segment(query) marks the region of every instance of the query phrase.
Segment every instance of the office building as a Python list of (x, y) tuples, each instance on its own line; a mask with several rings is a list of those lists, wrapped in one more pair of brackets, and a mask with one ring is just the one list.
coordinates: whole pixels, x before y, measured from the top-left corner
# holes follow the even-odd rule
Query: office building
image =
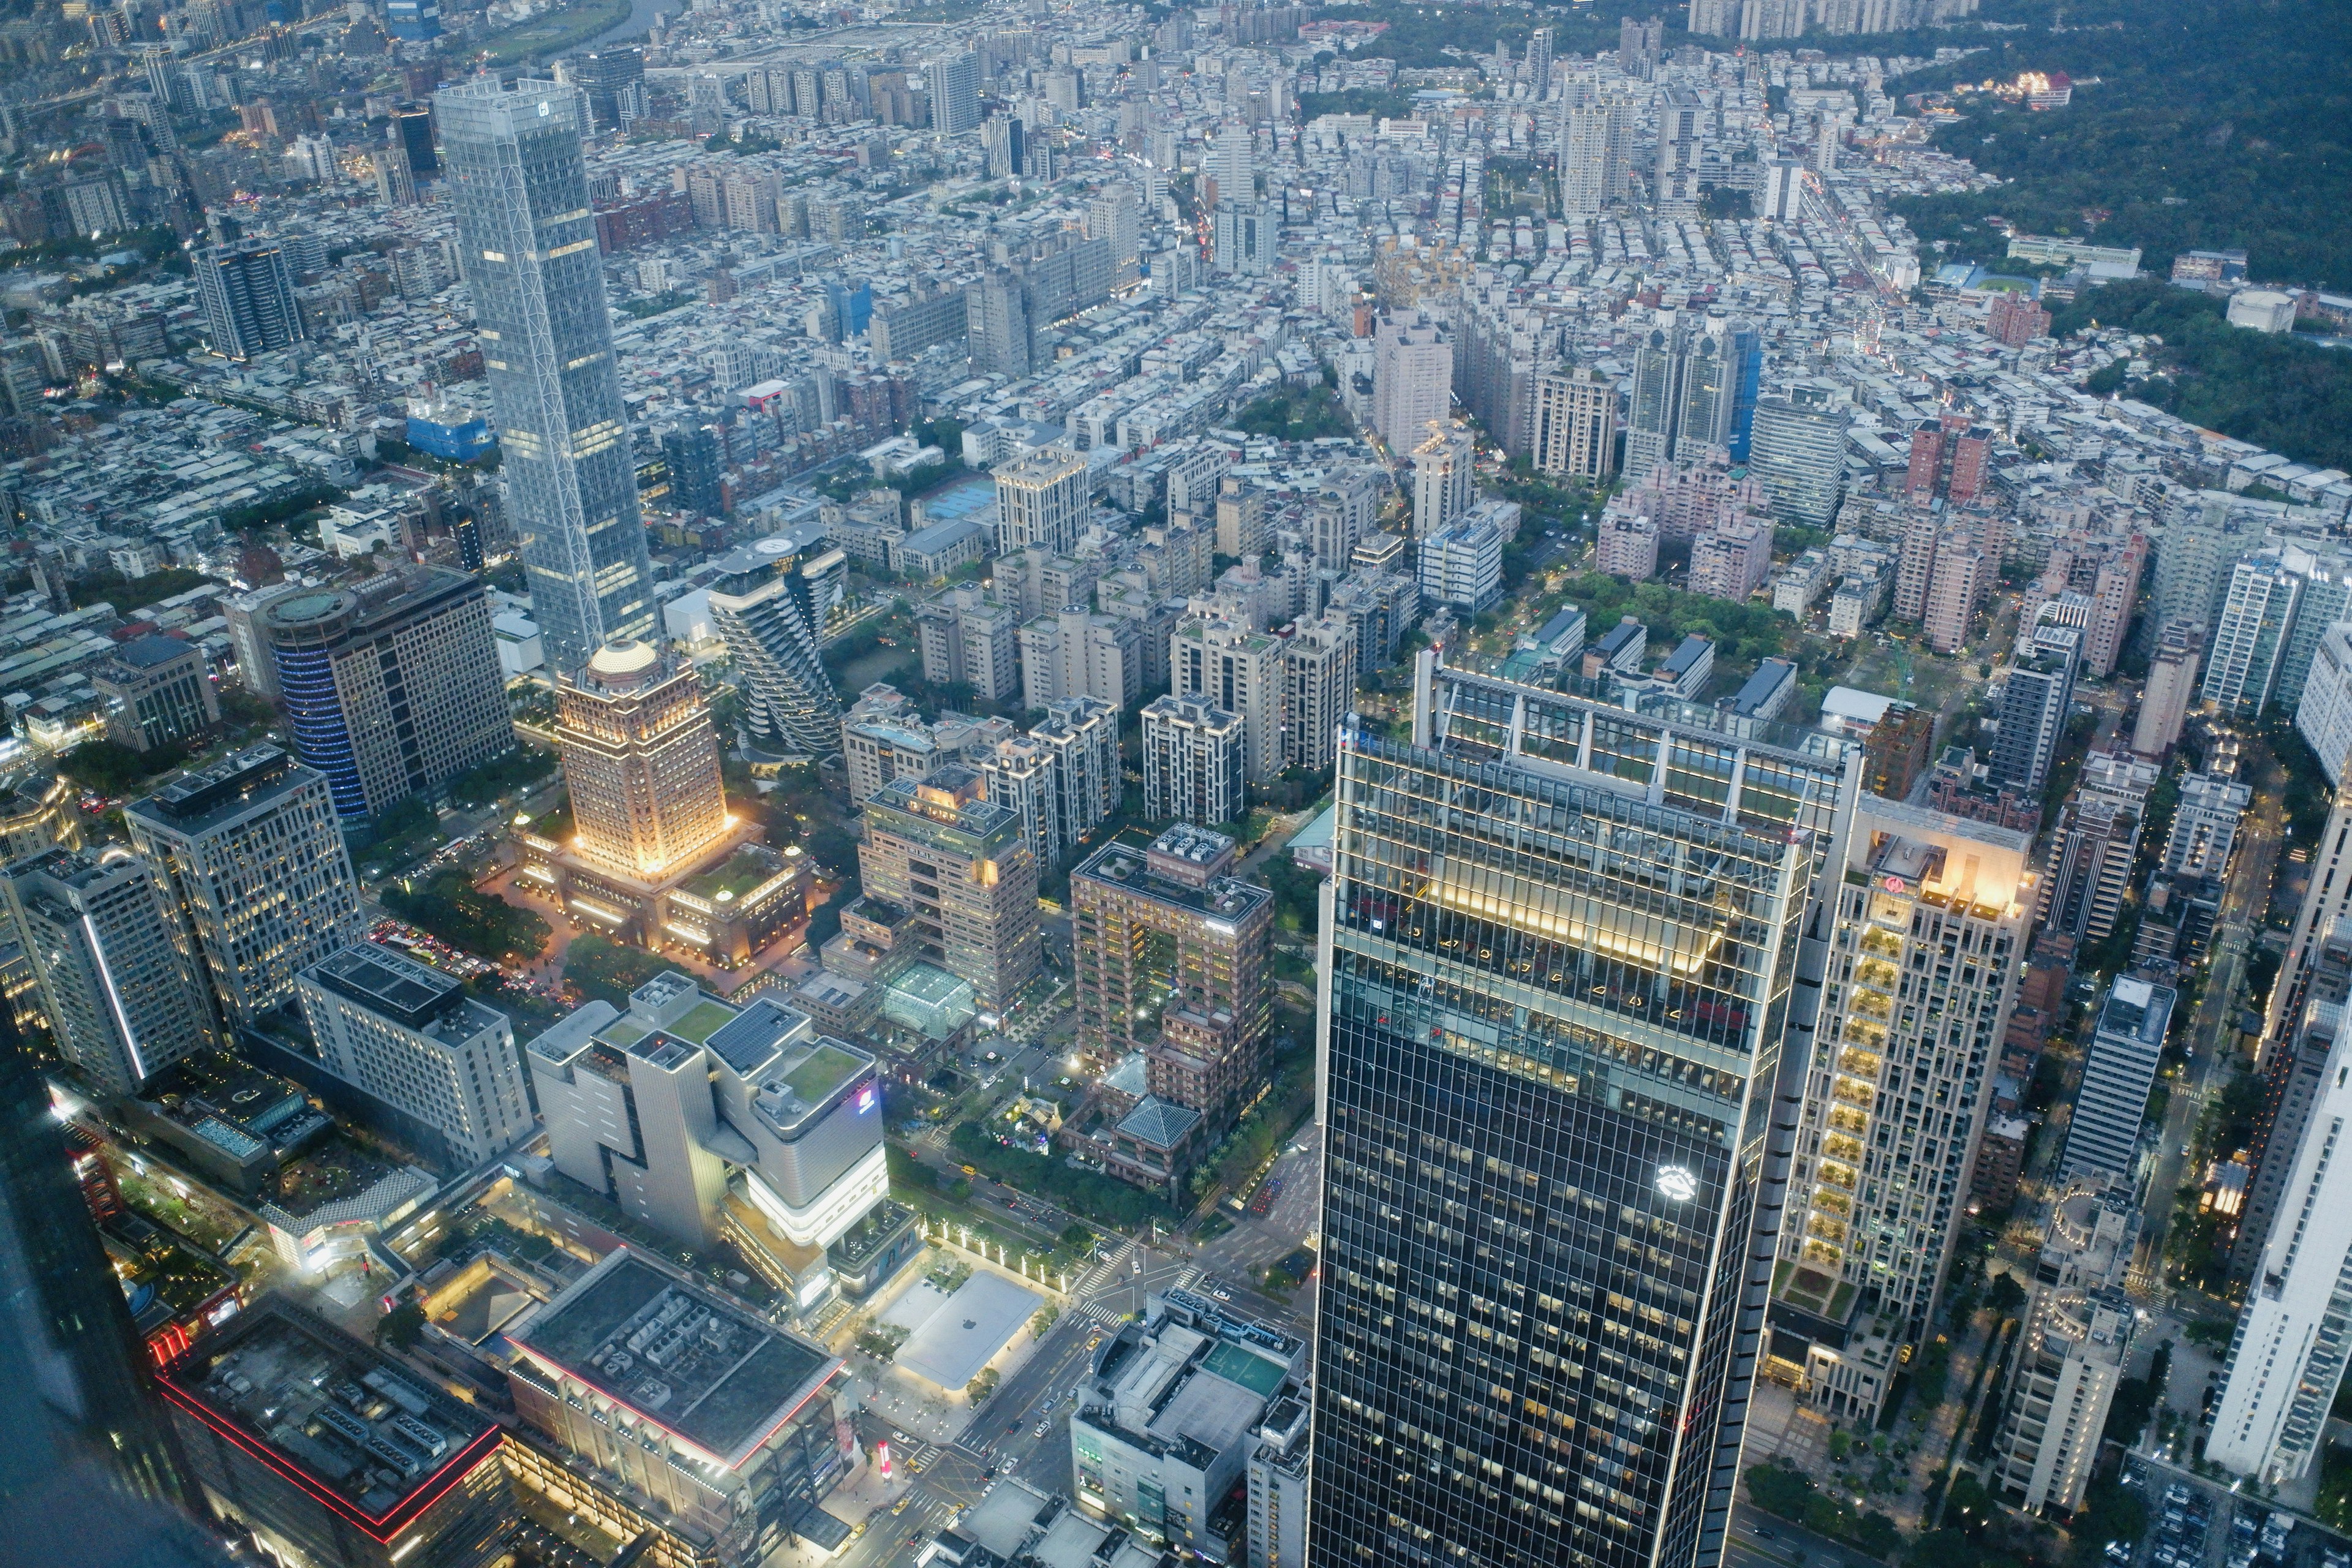
[(744, 736), (751, 745), (775, 755), (817, 761), (840, 750), (842, 704), (819, 656), (823, 641), (845, 613), (847, 560), (841, 550), (828, 543), (822, 525), (806, 525), (746, 545), (716, 562), (709, 599), (712, 622), (734, 663), (743, 695)]
[(508, 521), (517, 541), (551, 669), (574, 671), (607, 641), (652, 636), (656, 609), (636, 492), (627, 420), (612, 346), (601, 259), (580, 142), (582, 93), (554, 83), (524, 79), (509, 90), (489, 77), (437, 91), (433, 100), (446, 181), (499, 436)]
[(1011, 721), (1001, 719), (975, 720), (943, 714), (936, 723), (926, 722), (893, 687), (877, 683), (864, 693), (845, 721), (843, 761), (851, 805), (856, 807), (891, 781), (904, 776), (919, 780), (955, 762), (980, 757), (1014, 732)]
[(1070, 882), (1078, 1037), (1084, 1047), (1113, 1061), (1141, 1051), (1150, 1097), (1199, 1114), (1214, 1142), (1255, 1083), (1272, 1024), (1273, 895), (1236, 877), (1235, 840), (1223, 833), (1179, 823), (1148, 846), (1116, 841), (1097, 850), (1073, 871)]
[(1615, 472), (1617, 415), (1615, 388), (1587, 365), (1570, 371), (1555, 371), (1538, 375), (1534, 387), (1533, 462), (1539, 472), (1601, 482)]
[(1216, 552), (1232, 556), (1243, 563), (1255, 564), (1265, 552), (1268, 543), (1265, 498), (1247, 483), (1236, 478), (1223, 478), (1219, 480), (1214, 508)]
[(1327, 613), (1314, 620), (1301, 622), (1283, 645), (1283, 740), (1285, 766), (1318, 774), (1333, 764), (1339, 725), (1354, 710), (1360, 662), (1357, 628), (1344, 616)]
[(502, 1153), (534, 1129), (509, 1020), (504, 1014), (470, 998), (458, 980), (373, 941), (344, 949), (298, 976), (297, 992), (324, 1066), (337, 1077), (439, 1131), (456, 1162), (468, 1168)]
[(520, 1486), (615, 1539), (650, 1542), (646, 1562), (753, 1568), (797, 1547), (832, 1550), (846, 1530), (817, 1505), (841, 1482), (849, 1460), (836, 1434), (848, 1411), (838, 1396), (843, 1363), (815, 1344), (786, 1332), (641, 1251), (616, 1250), (541, 1310), (517, 1335), (509, 1384), (523, 1427), (508, 1458)]
[(1416, 310), (1404, 316), (1381, 320), (1374, 334), (1374, 380), (1371, 425), (1391, 453), (1407, 453), (1426, 438), (1429, 423), (1448, 417), (1453, 381), (1452, 346), (1440, 338), (1438, 327)]
[(506, 1535), (521, 1519), (499, 1455), (505, 1431), (490, 1415), (276, 1293), (233, 1317), (161, 1373), (162, 1391), (204, 1501), (224, 1524), (252, 1533), (271, 1560), (329, 1568), (484, 1568), (501, 1558)]
[(1078, 1389), (1069, 1427), (1076, 1501), (1088, 1513), (1137, 1533), (1150, 1547), (1176, 1549), (1189, 1560), (1235, 1564), (1244, 1557), (1246, 1518), (1223, 1508), (1224, 1500), (1244, 1483), (1260, 1425), (1276, 1399), (1297, 1395), (1307, 1364), (1307, 1343), (1292, 1334), (1234, 1318), (1192, 1292), (1177, 1289), (1154, 1299), (1145, 1321), (1124, 1325), (1100, 1352)]
[(997, 509), (997, 551), (1003, 555), (1037, 543), (1055, 555), (1072, 554), (1087, 523), (1090, 504), (1089, 469), (1085, 458), (1055, 448), (1044, 448), (1011, 464), (1000, 466), (993, 474)]
[(624, 641), (609, 644), (559, 686), (557, 733), (577, 835), (572, 847), (589, 863), (641, 879), (656, 879), (707, 855), (730, 830), (714, 731), (698, 676), (688, 667), (670, 661), (650, 643)]
[(6, 875), (8, 911), (37, 978), (39, 1000), (63, 1054), (102, 1095), (131, 1095), (171, 1065), (215, 1043), (209, 1007), (184, 931), (166, 907), (152, 869), (139, 858), (119, 853), (107, 859), (60, 847), (13, 864)]
[(685, 974), (669, 971), (634, 991), (626, 1013), (593, 1000), (530, 1043), (526, 1057), (555, 1168), (682, 1245), (700, 1249), (725, 1235), (804, 1308), (815, 1306), (829, 1284), (824, 1250), (876, 1211), (887, 1196), (877, 1063), (863, 1049), (817, 1035), (807, 1016), (767, 995), (740, 1007), (711, 997)]
[(1171, 643), (1171, 696), (1197, 697), (1242, 721), (1244, 775), (1252, 784), (1265, 782), (1282, 769), (1282, 640), (1218, 616), (1197, 616), (1182, 621)]
[(1254, 201), (1224, 199), (1222, 195), (1213, 216), (1213, 266), (1216, 272), (1244, 276), (1262, 276), (1271, 273), (1279, 250), (1280, 228), (1278, 215)]
[(919, 957), (969, 983), (982, 1015), (992, 1021), (1008, 1014), (1039, 972), (1041, 953), (1035, 903), (1038, 871), (1017, 811), (985, 798), (983, 774), (956, 763), (923, 780), (895, 779), (866, 802), (866, 837), (858, 853), (866, 895), (912, 910), (911, 940)]
[(1756, 405), (1749, 461), (1752, 473), (1761, 483), (1778, 520), (1803, 526), (1826, 529), (1835, 518), (1843, 485), (1846, 417), (1841, 410), (1780, 397), (1760, 398)]
[(1927, 1325), (1969, 1197), (1969, 1161), (1987, 1118), (2032, 915), (2027, 833), (1866, 795), (1856, 807), (1835, 907), (1820, 1013), (1834, 1034), (1817, 1037), (1806, 1075), (1780, 1277), (1776, 1278), (1770, 1352), (1778, 1373), (1794, 1378), (1817, 1406), (1838, 1418), (1874, 1421), (1889, 1392), (1899, 1346), (1915, 1342)]
[(287, 347), (303, 337), (290, 264), (276, 242), (256, 238), (198, 249), (193, 259), (194, 275), (209, 344), (215, 353), (240, 363)]
[(363, 921), (358, 887), (327, 778), (272, 745), (261, 744), (175, 776), (152, 794), (123, 807), (131, 844), (163, 878), (166, 903), (193, 935), (193, 945), (226, 1022), (240, 1028), (261, 1022), (295, 998), (295, 976), (359, 938)]
[(218, 706), (201, 645), (190, 641), (152, 634), (123, 642), (91, 671), (90, 681), (105, 706), (108, 738), (141, 752), (177, 744), (201, 735), (219, 721)]
[(2140, 1226), (2128, 1187), (2095, 1182), (2073, 1185), (2054, 1205), (2036, 1267), (2035, 1282), (1990, 1478), (1995, 1494), (2012, 1507), (2055, 1520), (2070, 1520), (2083, 1502), (2116, 1391), (2125, 1376), (2137, 1310), (2125, 1288)]
[(2012, 662), (2005, 675), (1997, 731), (1989, 760), (1990, 781), (2030, 797), (2041, 793), (2071, 712), (2077, 638), (2068, 628), (2066, 637), (2041, 643), (2036, 653)]
[(1245, 724), (1239, 715), (1214, 706), (1205, 698), (1168, 695), (1144, 707), (1140, 716), (1144, 781), (1144, 816), (1152, 820), (1177, 819), (1204, 826), (1238, 820), (1245, 810)]
[(955, 52), (931, 63), (927, 68), (933, 129), (949, 137), (977, 129), (981, 122), (980, 88), (981, 69), (978, 58), (969, 52)]
[(628, 46), (604, 48), (571, 55), (562, 62), (570, 81), (581, 89), (589, 112), (589, 125), (583, 130), (595, 134), (620, 130), (626, 120), (643, 117), (645, 63), (643, 48)]
[(5, 1269), (10, 1310), (0, 1321), (0, 1415), (8, 1436), (0, 1445), (0, 1518), (12, 1554), (27, 1562), (73, 1563), (91, 1568), (226, 1568), (230, 1557), (180, 1510), (180, 1502), (193, 1500), (170, 1423), (150, 1383), (151, 1360), (99, 1231), (77, 1165), (89, 1157), (56, 1117), (47, 1073), (0, 1008), (0, 1269)]
[(435, 143), (430, 104), (412, 101), (398, 105), (392, 114), (392, 132), (399, 140), (413, 178), (429, 177), (438, 173), (439, 166)]
[(2176, 995), (2173, 990), (2133, 975), (2116, 980), (2097, 1018), (2060, 1165), (2062, 1179), (2102, 1173), (2129, 1183), (2135, 1174), (2148, 1093), (2154, 1083)]
[(352, 588), (311, 590), (276, 598), (256, 617), (299, 757), (328, 779), (340, 817), (356, 824), (414, 796), (438, 797), (459, 774), (512, 751), (515, 743), (486, 593), (467, 573), (415, 565), (367, 579)]
[(1490, 522), (1465, 517), (1421, 540), (1418, 564), (1423, 600), (1427, 606), (1451, 605), (1462, 618), (1473, 618), (1493, 606), (1502, 596), (1502, 536)]
[[(1781, 1019), (1810, 1027), (1813, 998), (1793, 994), (1801, 925), (1821, 854), (1846, 837), (1854, 756), (1835, 736), (1800, 752), (1718, 731), (1711, 710), (1664, 718), (1444, 668), (1428, 649), (1416, 661), (1412, 744), (1351, 729), (1340, 748), (1334, 864), (1320, 939), (1327, 1152), (1321, 1226), (1307, 1560), (1335, 1564), (1528, 1560), (1688, 1563), (1713, 1560), (1724, 1548), (1795, 1127), (1786, 1101), (1769, 1141), (1763, 1085), (1780, 1079)], [(1482, 1247), (1465, 1222), (1502, 1223), (1517, 1203), (1551, 1240), (1519, 1251), (1490, 1298), (1471, 1289), (1462, 1263)], [(1687, 786), (1702, 772), (1731, 791)]]
[(1441, 531), (1469, 509), (1475, 498), (1475, 445), (1468, 426), (1452, 422), (1434, 422), (1411, 454), (1413, 471), (1413, 535), (1418, 540)]
[(2317, 1061), (2306, 1079), (2300, 1134), (2264, 1152), (2263, 1165), (2279, 1163), (2278, 1194), (2250, 1272), (2250, 1288), (2229, 1351), (2206, 1453), (2208, 1462), (2261, 1484), (2276, 1485), (2306, 1476), (2322, 1444), (2351, 1343), (2339, 1329), (2352, 1311), (2347, 1264), (2352, 1264), (2352, 1194), (2345, 1186), (2346, 1162), (2337, 1159), (2339, 1136), (2352, 1104), (2352, 1031), (2342, 1027), (2342, 992), (2315, 1001), (2312, 1011), (2326, 1026), (2303, 1046)]

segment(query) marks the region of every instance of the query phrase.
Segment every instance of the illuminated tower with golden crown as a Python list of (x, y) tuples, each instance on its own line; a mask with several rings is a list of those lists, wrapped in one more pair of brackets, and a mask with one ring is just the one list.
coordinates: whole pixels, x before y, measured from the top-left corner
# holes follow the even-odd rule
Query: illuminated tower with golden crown
[(684, 952), (727, 968), (745, 963), (806, 919), (807, 867), (797, 854), (781, 855), (761, 843), (757, 818), (730, 816), (722, 787), (720, 753), (711, 717), (696, 672), (645, 642), (625, 639), (605, 643), (579, 671), (559, 681), (557, 734), (573, 826), (568, 834), (546, 822), (518, 826), (525, 876), (545, 885), (578, 926), (653, 947)]
[(574, 852), (596, 867), (652, 882), (699, 859), (730, 833), (715, 731), (698, 679), (689, 667), (667, 659), (649, 642), (620, 640), (600, 647), (582, 669), (561, 679), (558, 696), (558, 739), (576, 828)]

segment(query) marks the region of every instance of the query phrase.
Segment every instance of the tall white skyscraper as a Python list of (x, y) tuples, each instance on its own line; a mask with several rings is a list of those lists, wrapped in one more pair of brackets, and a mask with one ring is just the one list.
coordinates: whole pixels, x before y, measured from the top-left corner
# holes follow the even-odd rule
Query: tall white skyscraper
[(1424, 438), (1429, 422), (1446, 418), (1450, 407), (1453, 375), (1453, 347), (1440, 338), (1437, 327), (1416, 311), (1381, 321), (1375, 333), (1373, 424), (1391, 453), (1408, 453)]
[(601, 260), (581, 148), (582, 93), (572, 86), (526, 79), (507, 89), (493, 77), (442, 89), (434, 98), (443, 163), (499, 433), (509, 510), (551, 671), (575, 670), (605, 640), (653, 633), (655, 603), (625, 407), (611, 342)]

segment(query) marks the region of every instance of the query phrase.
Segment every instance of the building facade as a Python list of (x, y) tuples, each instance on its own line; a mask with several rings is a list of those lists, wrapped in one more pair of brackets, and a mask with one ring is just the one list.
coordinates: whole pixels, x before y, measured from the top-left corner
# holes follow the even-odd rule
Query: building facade
[(1205, 827), (1236, 820), (1244, 813), (1247, 775), (1245, 726), (1242, 718), (1201, 698), (1169, 695), (1146, 705), (1140, 716), (1146, 817), (1154, 820), (1178, 819)]
[(912, 911), (911, 939), (919, 956), (969, 983), (984, 1016), (1004, 1016), (1038, 973), (1042, 960), (1036, 913), (1037, 867), (1017, 811), (985, 798), (985, 777), (974, 769), (955, 763), (921, 781), (900, 778), (885, 786), (866, 803), (866, 839), (858, 851), (865, 892)]
[(61, 847), (12, 865), (5, 879), (9, 913), (37, 977), (39, 997), (64, 1056), (106, 1094), (130, 1095), (173, 1063), (215, 1043), (211, 1016), (184, 929), (171, 917), (151, 868), (134, 856), (104, 859)]

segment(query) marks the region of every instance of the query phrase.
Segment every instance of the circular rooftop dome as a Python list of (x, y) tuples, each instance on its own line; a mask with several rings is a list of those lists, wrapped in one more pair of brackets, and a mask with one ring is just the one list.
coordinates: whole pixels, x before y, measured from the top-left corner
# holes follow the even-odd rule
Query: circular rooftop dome
[(329, 618), (347, 607), (350, 595), (334, 590), (298, 594), (278, 600), (268, 606), (267, 613), (269, 620), (276, 625), (289, 626), (302, 626)]
[(650, 670), (659, 662), (658, 650), (650, 642), (619, 637), (596, 649), (588, 663), (588, 673), (601, 679), (627, 681)]

